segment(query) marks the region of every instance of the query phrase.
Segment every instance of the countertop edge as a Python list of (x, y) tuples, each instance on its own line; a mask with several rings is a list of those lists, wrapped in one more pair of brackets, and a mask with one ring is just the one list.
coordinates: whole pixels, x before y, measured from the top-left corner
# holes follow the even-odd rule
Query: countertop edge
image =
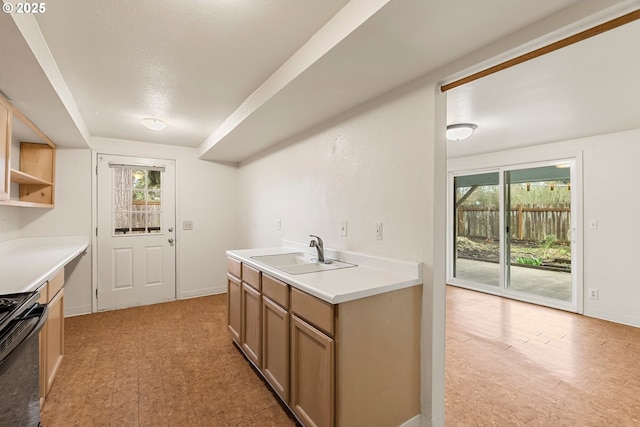
[[(235, 250), (227, 250), (226, 255), (237, 260), (248, 264), (264, 272), (301, 290), (332, 304), (338, 304), (415, 286), (422, 284), (422, 277), (421, 273), (422, 263), (416, 262), (416, 275), (412, 277), (411, 276), (388, 273), (394, 277), (391, 281), (384, 285), (333, 294), (325, 292), (304, 282), (304, 278), (305, 274), (299, 275), (290, 275), (278, 269), (255, 260), (250, 257), (267, 254), (282, 254), (295, 252), (297, 248), (285, 247), (273, 247), (271, 248), (245, 249)], [(366, 266), (357, 266), (369, 274), (384, 271)], [(340, 269), (329, 272), (309, 273), (314, 274), (339, 273)], [(241, 252), (250, 253), (254, 255), (245, 255)], [(300, 280), (295, 276), (301, 276)], [(398, 261), (404, 264), (405, 261)]]

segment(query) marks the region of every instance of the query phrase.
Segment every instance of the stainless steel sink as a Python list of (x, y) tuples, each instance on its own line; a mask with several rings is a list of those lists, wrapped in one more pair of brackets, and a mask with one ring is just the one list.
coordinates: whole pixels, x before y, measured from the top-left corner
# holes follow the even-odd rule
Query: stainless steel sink
[(251, 257), (252, 259), (283, 271), (293, 275), (317, 272), (354, 267), (357, 265), (335, 260), (329, 260), (331, 263), (319, 263), (317, 260), (302, 252), (293, 252), (295, 253), (278, 254), (258, 256)]

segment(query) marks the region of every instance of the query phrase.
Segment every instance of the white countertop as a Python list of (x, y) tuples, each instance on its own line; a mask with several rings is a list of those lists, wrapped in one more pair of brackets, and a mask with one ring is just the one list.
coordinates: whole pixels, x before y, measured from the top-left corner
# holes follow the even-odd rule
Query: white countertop
[(336, 304), (422, 284), (422, 266), (420, 262), (413, 262), (394, 260), (347, 252), (340, 252), (325, 249), (325, 257), (356, 264), (355, 267), (293, 275), (253, 259), (252, 257), (265, 255), (298, 252), (315, 253), (315, 249), (311, 252), (305, 247), (293, 242), (283, 241), (283, 247), (231, 250), (227, 251), (227, 255), (252, 266), (299, 289), (330, 303)]
[(87, 249), (90, 242), (89, 236), (57, 236), (53, 237), (26, 237), (0, 242), (0, 295), (14, 293), (35, 291), (46, 281), (50, 279), (64, 266)]

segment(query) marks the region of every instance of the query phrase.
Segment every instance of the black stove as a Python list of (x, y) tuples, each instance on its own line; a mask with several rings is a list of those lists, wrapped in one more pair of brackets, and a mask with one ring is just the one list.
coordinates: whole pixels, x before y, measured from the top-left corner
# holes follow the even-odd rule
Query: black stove
[(0, 295), (0, 331), (4, 330), (6, 324), (14, 318), (21, 312), (29, 308), (29, 304), (37, 302), (37, 298), (33, 298), (39, 294), (32, 292), (25, 292), (23, 293), (19, 293)]
[(47, 318), (47, 305), (38, 304), (39, 291), (0, 295), (0, 426), (36, 426), (40, 425), (39, 365), (38, 334)]

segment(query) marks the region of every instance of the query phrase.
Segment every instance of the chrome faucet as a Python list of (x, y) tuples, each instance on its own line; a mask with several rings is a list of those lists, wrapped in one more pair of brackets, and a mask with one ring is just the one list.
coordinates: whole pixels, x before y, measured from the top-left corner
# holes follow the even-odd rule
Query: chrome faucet
[(309, 237), (315, 238), (310, 241), (309, 247), (315, 247), (317, 251), (318, 257), (318, 262), (328, 264), (332, 261), (325, 261), (324, 254), (323, 242), (321, 238), (319, 236), (313, 235), (309, 235)]

